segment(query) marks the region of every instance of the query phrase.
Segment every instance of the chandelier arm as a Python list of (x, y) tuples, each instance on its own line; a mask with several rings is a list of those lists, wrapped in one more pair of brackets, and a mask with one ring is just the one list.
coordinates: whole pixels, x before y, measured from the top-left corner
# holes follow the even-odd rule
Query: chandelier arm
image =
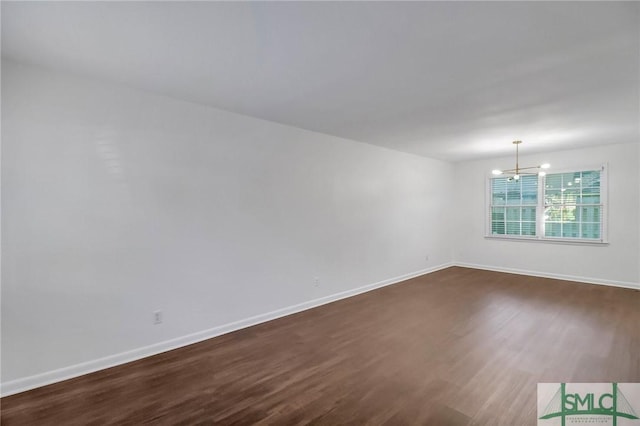
[(520, 167), (519, 170), (524, 170), (531, 169), (542, 168), (539, 166), (532, 166), (530, 167)]
[(526, 172), (518, 171), (518, 173), (517, 173), (514, 171), (503, 171), (503, 174), (512, 175), (538, 175), (538, 173), (536, 172)]
[(538, 169), (542, 168), (539, 166), (532, 166), (530, 167), (523, 167), (516, 169), (507, 169), (501, 171), (504, 173), (516, 173), (523, 170)]

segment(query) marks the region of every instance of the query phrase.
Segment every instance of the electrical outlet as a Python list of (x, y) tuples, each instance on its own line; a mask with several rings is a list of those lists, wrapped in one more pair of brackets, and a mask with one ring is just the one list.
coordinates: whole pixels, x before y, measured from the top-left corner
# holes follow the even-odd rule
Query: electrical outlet
[(153, 312), (153, 324), (156, 325), (161, 324), (163, 321), (163, 316), (162, 311), (158, 310)]
[(319, 277), (314, 277), (314, 287), (319, 287)]

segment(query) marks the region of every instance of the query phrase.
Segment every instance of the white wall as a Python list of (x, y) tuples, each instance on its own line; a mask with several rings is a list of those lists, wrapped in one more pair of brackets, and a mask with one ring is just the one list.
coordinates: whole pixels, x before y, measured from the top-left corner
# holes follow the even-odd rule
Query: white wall
[(639, 190), (640, 180), (638, 176), (640, 143), (626, 143), (576, 150), (555, 152), (521, 157), (520, 164), (525, 166), (550, 162), (553, 168), (549, 171), (594, 166), (608, 162), (609, 213), (608, 228), (609, 244), (605, 246), (560, 244), (556, 243), (489, 239), (485, 238), (485, 185), (487, 176), (494, 168), (511, 168), (515, 161), (514, 157), (457, 163), (454, 168), (455, 174), (456, 213), (454, 261), (459, 264), (501, 270), (509, 270), (553, 277), (564, 277), (588, 282), (607, 283), (635, 287), (640, 281), (639, 261), (640, 257), (639, 221), (640, 222)]
[[(4, 394), (134, 358), (211, 335), (313, 304), (316, 299), (449, 264), (453, 256), (447, 209), (453, 166), (446, 163), (268, 122), (108, 84), (86, 80), (3, 61), (2, 70), (2, 381)], [(164, 324), (152, 325), (152, 312), (163, 310)], [(321, 278), (319, 288), (313, 285), (314, 276)]]

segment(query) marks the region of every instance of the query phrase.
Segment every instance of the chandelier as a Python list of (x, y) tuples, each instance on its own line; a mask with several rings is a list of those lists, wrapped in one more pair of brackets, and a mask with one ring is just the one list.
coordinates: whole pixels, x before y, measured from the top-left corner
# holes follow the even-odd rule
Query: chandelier
[(509, 176), (508, 179), (510, 181), (518, 181), (522, 175), (536, 175), (543, 176), (546, 174), (543, 169), (546, 169), (550, 167), (550, 164), (546, 163), (541, 165), (528, 167), (519, 167), (519, 146), (523, 141), (517, 140), (512, 142), (516, 147), (516, 163), (514, 169), (503, 170), (497, 169), (492, 170), (492, 175), (500, 175), (504, 174)]

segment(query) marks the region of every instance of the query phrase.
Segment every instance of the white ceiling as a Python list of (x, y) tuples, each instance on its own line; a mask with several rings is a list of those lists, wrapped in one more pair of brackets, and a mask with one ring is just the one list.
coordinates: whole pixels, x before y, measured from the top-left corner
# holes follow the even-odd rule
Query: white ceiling
[(455, 161), (512, 153), (511, 139), (524, 139), (522, 153), (528, 153), (639, 140), (640, 4), (631, 2), (134, 2), (2, 2), (2, 55), (23, 62), (116, 81), (147, 90), (285, 124), (440, 159)]

